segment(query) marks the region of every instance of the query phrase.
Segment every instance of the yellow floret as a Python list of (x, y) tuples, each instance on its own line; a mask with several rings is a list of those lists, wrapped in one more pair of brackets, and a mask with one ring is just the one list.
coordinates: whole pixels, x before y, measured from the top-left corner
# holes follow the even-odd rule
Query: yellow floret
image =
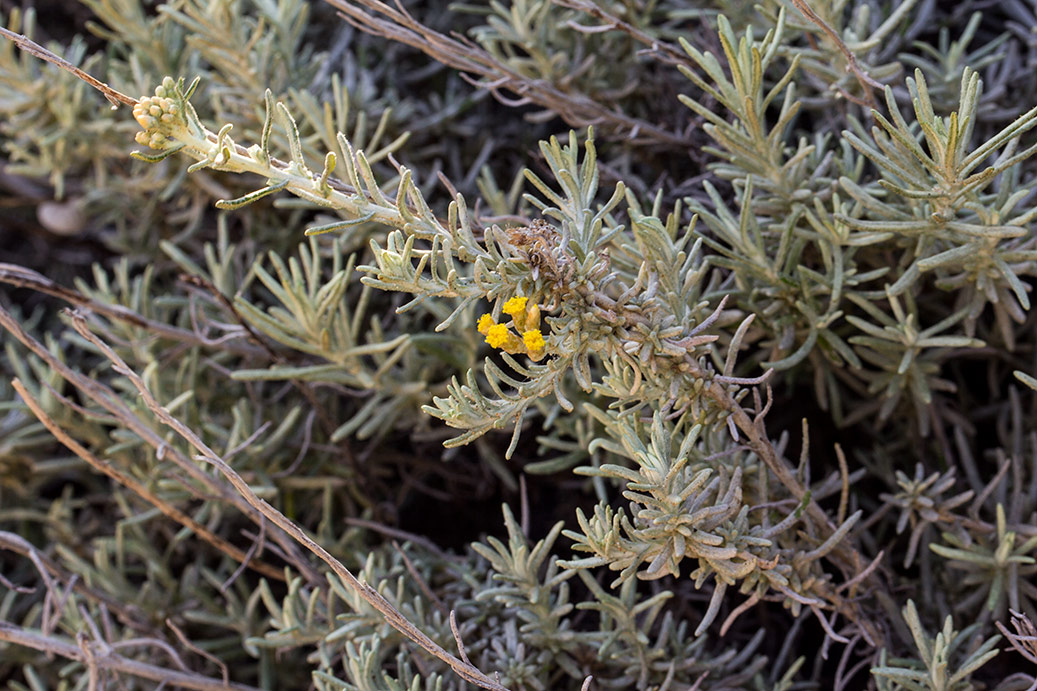
[(534, 303), (534, 304), (530, 306), (526, 312), (524, 328), (528, 330), (539, 330), (541, 316), (539, 306)]
[(490, 328), (495, 325), (495, 322), (490, 314), (483, 314), (478, 321), (477, 325), (477, 329), (480, 334), (486, 335)]
[(505, 344), (508, 340), (509, 332), (507, 326), (500, 324), (494, 324), (487, 329), (486, 336), (486, 341), (491, 347), (498, 348)]
[(524, 312), (528, 298), (526, 297), (514, 297), (505, 302), (502, 308), (502, 311), (507, 314), (514, 316)]
[(523, 341), (526, 347), (530, 351), (538, 351), (544, 348), (545, 344), (545, 341), (539, 329), (535, 329), (524, 332), (523, 337)]

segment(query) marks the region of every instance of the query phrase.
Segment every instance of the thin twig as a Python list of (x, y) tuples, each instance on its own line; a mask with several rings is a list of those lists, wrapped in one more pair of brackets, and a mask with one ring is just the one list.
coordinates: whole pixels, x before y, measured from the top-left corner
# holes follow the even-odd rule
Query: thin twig
[(850, 485), (848, 464), (844, 452), (838, 442), (835, 446), (835, 450), (839, 466), (841, 482), (840, 496), (840, 500), (836, 516), (836, 523), (842, 523), (845, 519), (848, 508)]
[[(48, 634), (54, 631), (60, 621), (66, 605), (73, 591), (73, 587), (79, 579), (78, 574), (74, 574), (68, 583), (64, 591), (58, 598), (56, 604), (53, 599), (58, 591), (56, 587), (49, 579), (44, 579), (47, 583), (47, 593), (45, 597), (43, 612), (41, 614), (41, 633)], [(42, 566), (37, 564), (38, 569)], [(45, 573), (40, 569), (41, 574)]]
[[(180, 669), (186, 672), (190, 672), (189, 668), (181, 658), (179, 654), (167, 641), (156, 638), (135, 638), (116, 641), (109, 644), (113, 650), (124, 650), (128, 648), (145, 646), (158, 648), (168, 655), (173, 663)], [(150, 657), (154, 660), (154, 655)]]
[(470, 664), (456, 619), (456, 615), (454, 610), (450, 610), (449, 615), (449, 622), (452, 634), (457, 645), (459, 653), (463, 661)]
[(375, 531), (388, 536), (408, 541), (431, 552), (441, 559), (449, 559), (450, 556), (429, 539), (420, 535), (381, 524), (375, 521), (353, 517), (345, 518), (346, 524)]
[(71, 73), (103, 93), (114, 109), (120, 104), (134, 107), (139, 101), (122, 93), (97, 79), (23, 35), (11, 31), (0, 26), (0, 34), (13, 42), (21, 49), (41, 59), (51, 63)]
[[(686, 135), (668, 131), (604, 105), (583, 94), (563, 91), (544, 79), (532, 79), (504, 65), (485, 50), (469, 41), (442, 34), (420, 23), (398, 3), (393, 7), (378, 0), (358, 0), (354, 3), (343, 0), (324, 0), (339, 10), (344, 19), (363, 31), (418, 48), (437, 61), (463, 73), (478, 76), (482, 81), (469, 79), (475, 86), (489, 90), (503, 104), (509, 100), (499, 93), (502, 88), (519, 95), (515, 105), (533, 102), (549, 110), (574, 126), (603, 125), (631, 140), (644, 141), (663, 146), (687, 148), (692, 144)], [(369, 14), (359, 7), (365, 7), (377, 14)]]
[(8, 579), (0, 572), (0, 585), (9, 590), (21, 594), (30, 594), (35, 592), (35, 588), (32, 587), (22, 586), (15, 584)]
[[(0, 307), (0, 325), (62, 377), (117, 418), (129, 429), (154, 448), (160, 459), (167, 457), (190, 478), (206, 490), (212, 496), (207, 496), (192, 483), (184, 482), (184, 487), (202, 500), (210, 500), (215, 497), (237, 508), (257, 524), (264, 520), (262, 515), (236, 492), (203, 470), (174, 447), (168, 445), (158, 433), (136, 415), (116, 393), (99, 381), (85, 376), (69, 366), (24, 330), (8, 311)], [(273, 531), (273, 538), (282, 548), (288, 562), (311, 583), (323, 582), (323, 578), (298, 549), (298, 545), (281, 530)], [(77, 323), (85, 323), (82, 316), (77, 316)]]
[(216, 656), (200, 648), (191, 642), (183, 632), (167, 617), (164, 622), (174, 633), (179, 641), (183, 645), (189, 650), (217, 665), (220, 669), (224, 685), (229, 685), (229, 670), (227, 665)]
[(93, 669), (125, 673), (178, 687), (203, 691), (259, 691), (254, 687), (237, 683), (228, 683), (198, 674), (174, 670), (141, 662), (116, 654), (105, 644), (92, 643), (83, 636), (79, 645), (64, 637), (49, 636), (20, 627), (0, 619), (0, 641), (12, 643), (77, 661), (90, 665)]
[(243, 317), (232, 301), (220, 291), (218, 287), (205, 277), (185, 273), (180, 275), (178, 281), (204, 290), (209, 294), (227, 311), (231, 314), (240, 326), (247, 332), (250, 337), (267, 355), (272, 360), (279, 361), (280, 357), (265, 340)]
[(845, 43), (834, 29), (826, 22), (807, 4), (806, 0), (791, 0), (792, 4), (810, 21), (816, 25), (831, 39), (847, 61), (847, 66), (860, 84), (868, 107), (877, 109), (877, 103), (872, 92), (873, 88), (884, 89), (884, 85), (868, 75), (866, 71), (861, 68), (854, 54)]
[[(601, 30), (617, 30), (625, 33), (642, 44), (649, 46), (649, 51), (642, 51), (658, 55), (668, 64), (694, 66), (693, 62), (684, 51), (677, 46), (649, 34), (617, 16), (608, 12), (597, 5), (587, 0), (550, 0), (557, 5), (585, 13), (605, 23), (590, 30), (596, 33)], [(567, 24), (576, 31), (587, 32), (589, 28), (571, 21)]]
[(392, 545), (395, 550), (401, 557), (407, 570), (411, 575), (422, 592), (429, 600), (442, 613), (453, 613), (431, 588), (424, 577), (422, 577), (413, 563), (402, 548), (398, 541), (393, 540)]
[(885, 554), (885, 550), (881, 550), (870, 563), (851, 579), (839, 585), (836, 589), (837, 593), (848, 589), (850, 598), (856, 597), (857, 586), (866, 579), (870, 577), (871, 573), (879, 566)]
[(260, 531), (258, 536), (252, 541), (244, 559), (234, 572), (220, 585), (219, 589), (221, 593), (226, 593), (230, 587), (244, 571), (247, 568), (251, 566), (252, 560), (262, 553), (265, 546), (266, 532), (267, 521), (259, 523)]
[(338, 578), (384, 616), (388, 623), (432, 655), (447, 663), (461, 678), (480, 687), (497, 691), (508, 691), (470, 664), (452, 655), (410, 622), (372, 586), (359, 580), (337, 559), (277, 509), (258, 496), (248, 483), (192, 430), (175, 417), (155, 399), (140, 376), (130, 368), (120, 356), (90, 330), (83, 315), (66, 311), (76, 332), (91, 343), (111, 362), (114, 371), (124, 376), (138, 392), (142, 401), (161, 423), (169, 427), (199, 452), (196, 459), (213, 465), (230, 483), (245, 501), (293, 539), (327, 564)]
[(246, 553), (212, 532), (192, 518), (156, 495), (140, 482), (110, 464), (98, 458), (65, 432), (55, 420), (47, 414), (40, 403), (36, 400), (19, 379), (15, 378), (11, 383), (26, 405), (55, 438), (92, 467), (103, 474), (126, 487), (154, 506), (164, 515), (179, 523), (195, 533), (201, 538), (235, 560), (274, 580), (285, 581), (285, 576), (281, 571), (266, 563), (255, 561), (250, 562)]
[(114, 611), (121, 622), (131, 629), (149, 634), (154, 632), (145, 612), (133, 605), (129, 605), (115, 600), (105, 592), (95, 589), (62, 568), (21, 536), (5, 531), (0, 531), (0, 549), (5, 549), (28, 558), (36, 567), (45, 583), (49, 583), (52, 578), (66, 583), (74, 591)]
[[(30, 269), (17, 265), (0, 262), (0, 282), (22, 288), (26, 288), (61, 299), (75, 306), (84, 308), (114, 320), (131, 324), (164, 338), (189, 345), (208, 346), (215, 345), (195, 332), (148, 319), (120, 305), (99, 302), (77, 291), (60, 285), (48, 278)], [(245, 344), (222, 342), (219, 345), (221, 352), (233, 352), (234, 354), (255, 356), (266, 352), (259, 348)]]
[(718, 636), (722, 637), (726, 634), (730, 627), (739, 616), (756, 605), (760, 599), (759, 595), (754, 592), (749, 598), (740, 604), (734, 609), (730, 613), (721, 626)]

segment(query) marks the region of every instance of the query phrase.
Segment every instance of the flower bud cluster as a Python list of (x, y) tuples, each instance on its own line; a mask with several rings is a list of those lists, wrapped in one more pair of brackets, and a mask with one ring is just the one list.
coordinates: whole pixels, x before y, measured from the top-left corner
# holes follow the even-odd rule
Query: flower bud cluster
[(136, 133), (135, 140), (140, 144), (155, 149), (164, 149), (168, 147), (172, 131), (184, 125), (183, 108), (175, 96), (175, 81), (167, 76), (155, 90), (155, 97), (142, 97), (133, 108), (133, 115), (144, 131)]
[(477, 326), (479, 333), (485, 336), (487, 342), (491, 347), (498, 348), (510, 354), (525, 354), (535, 361), (542, 359), (545, 354), (546, 342), (540, 330), (540, 310), (536, 304), (527, 307), (528, 297), (513, 297), (503, 304), (502, 311), (513, 318), (510, 325), (516, 331), (512, 331), (507, 323), (497, 323), (490, 314), (484, 314), (479, 320)]

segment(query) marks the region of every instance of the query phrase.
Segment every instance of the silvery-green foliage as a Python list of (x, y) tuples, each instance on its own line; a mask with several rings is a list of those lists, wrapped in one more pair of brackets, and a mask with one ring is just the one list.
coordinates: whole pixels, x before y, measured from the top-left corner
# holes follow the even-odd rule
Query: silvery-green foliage
[[(736, 214), (713, 187), (707, 187), (713, 209), (695, 203), (712, 233), (704, 238), (718, 253), (710, 262), (729, 270), (729, 281), (720, 287), (746, 310), (761, 315), (748, 337), (771, 349), (771, 365), (786, 369), (809, 359), (814, 371), (818, 399), (827, 406), (840, 404), (832, 366), (860, 371), (871, 393), (883, 392), (882, 418), (896, 408), (902, 390), (910, 390), (917, 409), (928, 407), (932, 385), (945, 388), (922, 363), (940, 355), (938, 347), (978, 347), (982, 343), (972, 338), (980, 315), (990, 306), (1003, 341), (1011, 348), (1015, 338), (1011, 321), (1021, 322), (1030, 303), (1024, 279), (1033, 267), (1033, 236), (1024, 229), (1033, 215), (1019, 206), (1032, 192), (1016, 177), (1033, 148), (1019, 148), (1019, 138), (1037, 122), (1031, 109), (978, 146), (972, 136), (981, 94), (980, 78), (972, 69), (963, 69), (956, 111), (945, 117), (936, 114), (921, 72), (906, 80), (915, 118), (906, 121), (891, 88), (886, 88), (887, 117), (875, 110), (876, 125), (869, 135), (848, 130), (838, 150), (830, 139), (793, 139), (787, 130), (803, 103), (796, 95), (800, 55), (793, 56), (781, 78), (764, 88), (764, 73), (780, 53), (785, 14), (778, 13), (776, 27), (760, 41), (749, 30), (740, 40), (727, 23), (720, 21), (720, 36), (731, 77), (716, 58), (686, 44), (685, 48), (712, 84), (688, 69), (682, 71), (735, 116), (731, 122), (688, 97), (681, 99), (709, 121), (706, 130), (718, 145), (717, 174), (734, 181), (741, 208)], [(943, 329), (963, 319), (964, 337), (947, 336), (912, 353), (891, 353), (880, 362), (876, 360), (877, 332), (900, 320), (901, 309), (890, 302), (887, 307), (865, 303), (903, 294), (930, 284), (957, 294), (955, 308), (922, 329)], [(896, 265), (875, 263), (874, 255), (891, 247), (901, 250)], [(773, 125), (764, 112), (780, 98), (781, 105)], [(863, 177), (862, 155), (878, 174), (873, 180)], [(849, 338), (844, 319), (865, 333)], [(922, 430), (928, 429), (924, 414), (918, 415)], [(873, 373), (865, 363), (888, 371)]]
[(626, 481), (624, 497), (630, 501), (630, 515), (601, 503), (589, 518), (577, 509), (580, 531), (567, 531), (577, 553), (589, 553), (593, 556), (562, 563), (566, 568), (585, 569), (604, 565), (620, 573), (613, 586), (628, 582), (635, 576), (646, 581), (682, 574), (682, 560), (691, 559), (695, 568), (688, 573), (698, 588), (708, 581), (715, 583), (710, 603), (695, 633), (700, 635), (714, 621), (727, 588), (736, 587), (755, 601), (770, 596), (781, 600), (797, 614), (803, 605), (812, 608), (822, 607), (827, 590), (826, 577), (816, 562), (850, 530), (861, 514), (853, 514), (827, 542), (811, 550), (797, 544), (792, 530), (800, 518), (801, 506), (772, 524), (768, 512), (749, 512), (752, 506), (763, 504), (769, 497), (768, 488), (758, 483), (744, 487), (743, 475), (763, 472), (758, 464), (747, 458), (710, 450), (701, 425), (683, 430), (675, 439), (674, 430), (657, 413), (650, 427), (635, 424), (629, 418), (613, 421), (609, 428), (623, 447), (622, 454), (636, 462), (638, 470), (608, 463), (596, 469), (582, 468), (576, 470)]
[[(561, 568), (551, 551), (562, 527), (558, 524), (543, 538), (532, 545), (507, 506), (503, 509), (508, 542), (490, 538), (462, 557), (439, 554), (409, 543), (368, 554), (361, 575), (425, 631), (447, 645), (453, 640), (448, 613), (454, 612), (466, 653), (479, 667), (498, 670), (507, 688), (532, 689), (576, 687), (590, 674), (612, 688), (653, 686), (668, 678), (677, 683), (690, 683), (706, 674), (704, 688), (756, 688), (767, 659), (756, 653), (761, 635), (742, 648), (715, 649), (706, 637), (696, 636), (661, 609), (672, 596), (668, 591), (643, 601), (632, 584), (612, 594), (581, 572), (589, 593), (582, 599), (572, 600), (567, 581), (576, 573)], [(255, 650), (314, 644), (321, 668), (314, 672), (315, 683), (331, 688), (395, 689), (412, 687), (453, 689), (461, 687), (442, 665), (423, 663), (421, 676), (415, 674), (404, 652), (395, 652), (402, 638), (366, 603), (333, 578), (328, 591), (293, 582), (281, 601), (264, 585), (258, 592), (271, 617), (271, 631), (246, 643)], [(574, 626), (584, 611), (598, 612), (600, 626), (590, 629)], [(389, 655), (397, 655), (396, 676), (384, 672)], [(427, 599), (434, 588), (435, 599)]]
[(872, 143), (848, 132), (847, 140), (881, 170), (881, 178), (865, 188), (847, 180), (841, 181), (848, 194), (857, 201), (869, 220), (860, 219), (861, 213), (836, 216), (854, 230), (889, 234), (899, 246), (911, 249), (901, 261), (890, 291), (897, 295), (930, 275), (936, 287), (959, 293), (958, 304), (966, 310), (966, 335), (974, 333), (976, 320), (986, 307), (992, 307), (1003, 341), (1011, 348), (1014, 340), (1010, 321), (1022, 322), (1029, 307), (1028, 290), (1020, 278), (1029, 274), (1037, 254), (1026, 228), (1035, 211), (1017, 208), (1031, 192), (1019, 183), (1017, 166), (1037, 151), (1032, 146), (1019, 149), (1020, 136), (1037, 124), (1037, 108), (1025, 113), (978, 147), (971, 141), (981, 86), (977, 73), (967, 69), (963, 72), (958, 108), (945, 118), (935, 115), (922, 72), (907, 80), (917, 125), (912, 126), (903, 117), (889, 89), (886, 96), (891, 119), (880, 116), (871, 132)]
[(907, 691), (965, 691), (976, 687), (970, 680), (971, 675), (997, 654), (996, 645), (1001, 636), (994, 636), (976, 645), (975, 633), (979, 626), (974, 624), (959, 632), (954, 628), (951, 616), (945, 618), (942, 629), (932, 638), (923, 626), (914, 602), (910, 600), (903, 611), (903, 617), (908, 626), (920, 659), (887, 659), (885, 649), (882, 653), (879, 665), (870, 669), (876, 680), (877, 688), (881, 691), (900, 689)]

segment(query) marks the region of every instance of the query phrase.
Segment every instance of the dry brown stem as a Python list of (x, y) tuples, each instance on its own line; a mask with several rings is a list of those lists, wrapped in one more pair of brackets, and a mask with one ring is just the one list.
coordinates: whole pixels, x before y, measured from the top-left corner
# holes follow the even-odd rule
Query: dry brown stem
[[(192, 482), (184, 482), (184, 487), (195, 496), (204, 500), (219, 499), (237, 508), (257, 524), (261, 525), (264, 519), (261, 513), (251, 506), (230, 487), (205, 472), (176, 448), (170, 445), (150, 426), (138, 417), (115, 392), (103, 384), (87, 377), (69, 367), (23, 329), (6, 309), (0, 308), (0, 325), (77, 389), (97, 403), (143, 440), (154, 448), (160, 459), (168, 459), (178, 466)], [(282, 531), (271, 530), (272, 538), (281, 548), (287, 561), (311, 583), (318, 583), (323, 580), (319, 573), (307, 560), (294, 541)]]
[[(649, 47), (649, 53), (657, 55), (665, 62), (676, 65), (682, 64), (691, 67), (695, 66), (684, 51), (680, 47), (654, 37), (616, 16), (604, 10), (589, 0), (552, 0), (553, 4), (583, 12), (603, 22), (602, 26), (593, 28), (593, 32), (605, 29), (612, 29), (622, 31), (641, 43)], [(578, 31), (585, 31), (589, 28), (571, 22), (569, 26)]]
[[(463, 679), (478, 686), (496, 691), (507, 691), (504, 687), (471, 665), (453, 656), (411, 623), (374, 588), (360, 581), (339, 561), (278, 510), (256, 495), (249, 485), (196, 434), (168, 412), (151, 394), (142, 380), (118, 354), (88, 328), (85, 317), (76, 312), (66, 311), (76, 332), (95, 346), (112, 363), (114, 371), (126, 377), (138, 392), (147, 407), (161, 423), (171, 428), (200, 454), (195, 459), (214, 465), (237, 493), (227, 498), (228, 488), (216, 482), (164, 441), (125, 406), (115, 393), (100, 383), (87, 378), (63, 364), (37, 341), (27, 334), (5, 309), (0, 308), (0, 324), (74, 386), (106, 409), (155, 448), (172, 457), (192, 478), (204, 482), (212, 493), (225, 498), (236, 506), (244, 505), (242, 510), (261, 526), (264, 518), (275, 524), (272, 532), (286, 554), (296, 556), (292, 561), (312, 584), (322, 580), (318, 572), (296, 553), (298, 543), (325, 562), (339, 578), (386, 618), (388, 623), (434, 656), (444, 661)], [(61, 650), (83, 656), (73, 658), (87, 661), (99, 659), (72, 646)]]
[(212, 532), (189, 516), (156, 495), (141, 483), (109, 463), (98, 458), (66, 433), (54, 419), (48, 415), (41, 405), (24, 386), (18, 378), (12, 380), (12, 385), (24, 402), (45, 427), (66, 447), (98, 471), (126, 487), (157, 508), (166, 516), (188, 528), (204, 540), (240, 563), (245, 565), (270, 579), (285, 581), (285, 576), (280, 570), (264, 562), (249, 559), (246, 553)]
[[(785, 459), (780, 457), (767, 434), (764, 422), (764, 411), (751, 417), (720, 382), (713, 382), (705, 390), (706, 394), (721, 408), (729, 413), (734, 424), (747, 438), (748, 445), (756, 455), (798, 501), (803, 502), (808, 496), (808, 491)], [(856, 602), (841, 597), (836, 590), (823, 594), (840, 613), (859, 626), (866, 641), (872, 645), (880, 645), (885, 638), (878, 624), (866, 617)], [(857, 549), (850, 545), (837, 544), (828, 556), (854, 581), (875, 579), (874, 564), (865, 569), (865, 561)], [(805, 509), (812, 522), (822, 533), (822, 537), (828, 537), (836, 533), (837, 527), (812, 496), (808, 498)]]
[(806, 0), (791, 0), (792, 4), (810, 21), (819, 27), (833, 42), (847, 61), (847, 67), (853, 74), (861, 86), (864, 95), (865, 105), (871, 108), (877, 108), (878, 106), (871, 89), (877, 88), (881, 90), (885, 87), (869, 75), (861, 67), (855, 56), (836, 31), (826, 22), (807, 4)]
[(113, 370), (126, 378), (138, 392), (142, 400), (158, 421), (169, 427), (198, 452), (196, 459), (214, 465), (247, 503), (294, 540), (326, 563), (345, 585), (359, 594), (362, 598), (383, 615), (388, 623), (432, 655), (447, 663), (461, 678), (480, 687), (497, 691), (506, 691), (505, 687), (494, 681), (470, 664), (453, 656), (411, 623), (373, 587), (360, 581), (338, 560), (277, 509), (258, 496), (239, 474), (206, 444), (197, 434), (168, 412), (152, 395), (144, 382), (119, 355), (89, 329), (83, 316), (73, 312), (67, 312), (75, 331), (95, 346), (112, 364)]
[[(180, 328), (146, 318), (121, 305), (101, 303), (75, 290), (61, 285), (37, 272), (22, 266), (0, 262), (0, 282), (21, 288), (26, 288), (61, 299), (75, 306), (84, 308), (90, 311), (146, 330), (160, 337), (188, 345), (219, 347), (221, 351), (247, 356), (262, 355), (268, 351), (243, 343), (237, 343), (222, 339), (216, 344), (196, 332)], [(247, 335), (243, 329), (242, 336)]]
[(137, 661), (117, 654), (105, 642), (90, 642), (83, 634), (76, 643), (67, 638), (51, 635), (46, 635), (0, 620), (0, 641), (16, 644), (81, 662), (89, 666), (92, 675), (102, 671), (120, 672), (155, 681), (169, 686), (204, 691), (259, 691), (254, 687), (236, 683), (229, 683), (194, 673), (174, 670)]
[(155, 632), (145, 612), (133, 605), (124, 603), (78, 579), (21, 536), (7, 531), (0, 531), (0, 548), (16, 553), (29, 559), (36, 567), (45, 583), (55, 580), (61, 581), (65, 586), (91, 600), (100, 603), (116, 615), (119, 620), (129, 628), (153, 636)]
[(0, 35), (10, 40), (23, 50), (37, 57), (53, 64), (73, 74), (103, 93), (114, 109), (120, 104), (131, 106), (138, 104), (138, 100), (125, 95), (97, 79), (23, 35), (0, 26)]
[[(536, 104), (548, 109), (575, 127), (599, 125), (624, 135), (627, 139), (660, 146), (690, 148), (693, 144), (687, 137), (667, 131), (656, 126), (600, 104), (584, 94), (562, 91), (545, 80), (531, 79), (503, 65), (487, 52), (469, 41), (444, 35), (420, 23), (398, 3), (395, 8), (377, 0), (358, 0), (354, 3), (343, 0), (324, 0), (340, 11), (341, 16), (363, 31), (418, 48), (440, 63), (481, 79), (475, 85), (489, 90), (499, 100), (510, 105)], [(499, 94), (502, 89), (519, 95), (518, 101), (508, 99)], [(371, 10), (374, 14), (363, 11), (361, 5)]]

